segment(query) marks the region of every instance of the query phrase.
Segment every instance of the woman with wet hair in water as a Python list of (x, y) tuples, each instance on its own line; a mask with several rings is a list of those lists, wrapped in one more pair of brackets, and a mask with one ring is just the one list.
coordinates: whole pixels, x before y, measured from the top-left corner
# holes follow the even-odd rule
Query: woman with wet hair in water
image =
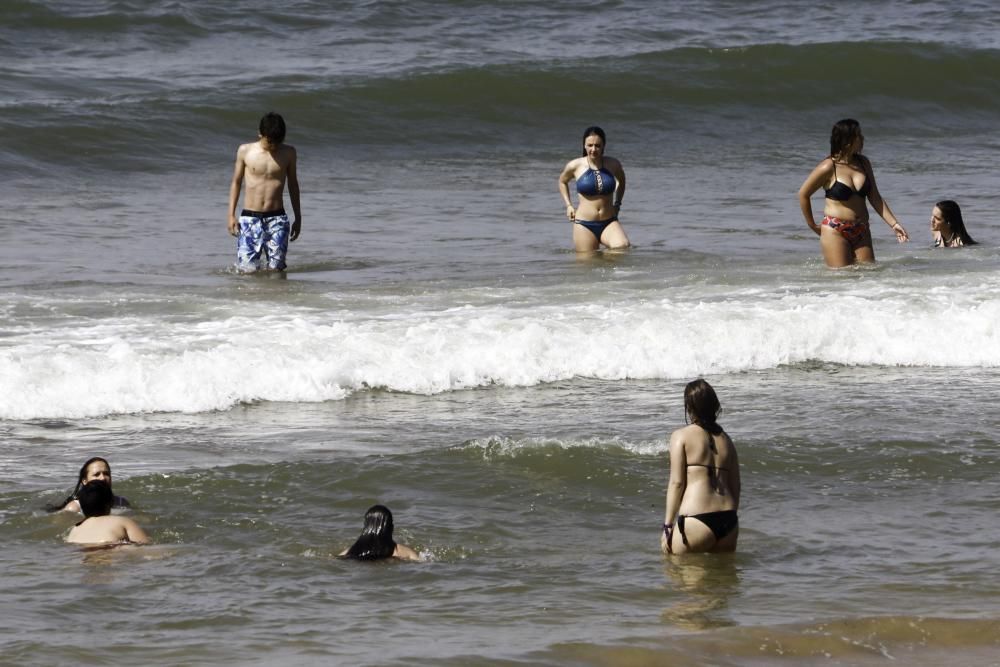
[(365, 514), (362, 533), (352, 546), (340, 554), (341, 557), (359, 560), (377, 560), (389, 558), (397, 558), (405, 560), (419, 560), (419, 555), (412, 549), (393, 540), (393, 531), (394, 527), (392, 513), (388, 508), (382, 505), (373, 505)]

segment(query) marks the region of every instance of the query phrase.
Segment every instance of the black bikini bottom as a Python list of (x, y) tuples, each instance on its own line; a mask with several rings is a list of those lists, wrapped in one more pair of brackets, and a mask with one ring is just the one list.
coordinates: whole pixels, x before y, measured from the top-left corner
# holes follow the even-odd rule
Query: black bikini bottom
[(685, 545), (688, 544), (684, 529), (684, 522), (686, 518), (691, 519), (697, 519), (706, 525), (713, 533), (717, 541), (724, 538), (738, 526), (738, 516), (736, 510), (728, 510), (724, 511), (711, 512), (687, 516), (679, 515), (677, 519), (677, 526)]

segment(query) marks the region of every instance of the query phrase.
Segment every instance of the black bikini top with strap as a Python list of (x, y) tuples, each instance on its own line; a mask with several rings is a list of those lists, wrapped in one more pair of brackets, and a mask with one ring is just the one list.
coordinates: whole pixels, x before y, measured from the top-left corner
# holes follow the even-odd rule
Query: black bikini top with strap
[(721, 471), (728, 471), (728, 468), (707, 464), (690, 464), (690, 463), (686, 465), (689, 467), (704, 467), (710, 470)]
[[(718, 466), (711, 464), (702, 464), (688, 463), (686, 467), (702, 467), (706, 468), (710, 478), (713, 479), (717, 476), (717, 471), (724, 471), (728, 472), (728, 468)], [(699, 425), (708, 435), (713, 441), (712, 447), (714, 451), (714, 436), (711, 431), (710, 431), (700, 424)]]
[(832, 187), (825, 189), (825, 194), (826, 198), (838, 201), (848, 201), (852, 196), (857, 195), (863, 199), (867, 198), (871, 188), (869, 180), (866, 173), (865, 181), (860, 189), (854, 190), (852, 186), (838, 180), (836, 180), (836, 161), (831, 158), (834, 170), (835, 182)]

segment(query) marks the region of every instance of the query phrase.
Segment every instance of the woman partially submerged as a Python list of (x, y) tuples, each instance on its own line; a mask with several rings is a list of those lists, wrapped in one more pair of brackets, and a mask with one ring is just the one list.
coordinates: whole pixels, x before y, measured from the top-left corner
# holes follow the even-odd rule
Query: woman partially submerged
[(738, 458), (733, 442), (716, 421), (721, 407), (714, 389), (702, 378), (686, 385), (684, 396), (687, 426), (673, 432), (669, 442), (670, 469), (666, 500), (666, 510), (660, 545), (664, 553), (735, 551), (739, 532), (737, 511), (739, 506), (741, 484)]

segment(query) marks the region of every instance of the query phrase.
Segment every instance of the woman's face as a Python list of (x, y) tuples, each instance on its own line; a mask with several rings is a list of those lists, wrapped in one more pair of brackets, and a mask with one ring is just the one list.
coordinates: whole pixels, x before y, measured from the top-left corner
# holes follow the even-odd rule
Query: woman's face
[(946, 234), (950, 234), (951, 230), (950, 225), (945, 221), (939, 208), (935, 206), (932, 211), (930, 223), (931, 229), (932, 231)]
[(84, 478), (84, 485), (96, 480), (101, 480), (111, 484), (111, 473), (109, 465), (103, 461), (95, 461), (88, 466)]
[(588, 157), (592, 160), (598, 160), (603, 156), (604, 146), (604, 142), (601, 137), (595, 134), (587, 136), (584, 141), (584, 149)]

